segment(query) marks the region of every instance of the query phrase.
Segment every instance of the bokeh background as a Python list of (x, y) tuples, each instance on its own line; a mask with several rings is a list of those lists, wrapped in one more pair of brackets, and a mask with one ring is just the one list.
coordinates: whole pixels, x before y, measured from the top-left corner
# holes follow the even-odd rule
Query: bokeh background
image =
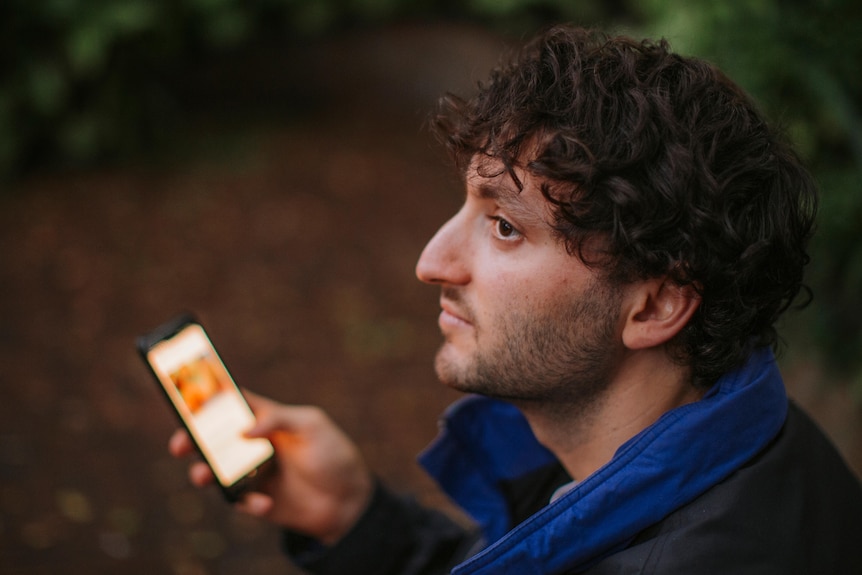
[(375, 471), (394, 488), (434, 505), (449, 506), (414, 463), (414, 456), (435, 435), (437, 414), (456, 396), (435, 382), (431, 361), (438, 344), (436, 290), (416, 282), (412, 268), (425, 242), (460, 203), (460, 186), (446, 159), (423, 125), (437, 97), (447, 90), (467, 95), (509, 47), (548, 23), (568, 20), (634, 34), (667, 37), (678, 51), (716, 61), (755, 96), (768, 116), (785, 127), (821, 183), (823, 203), (809, 280), (817, 292), (814, 304), (786, 321), (783, 365), (790, 393), (817, 418), (858, 474), (862, 471), (862, 117), (862, 81), (857, 68), (862, 58), (862, 6), (856, 1), (568, 0), (8, 0), (0, 6), (0, 426), (0, 574), (98, 573), (204, 575), (297, 573), (278, 552), (278, 535), (271, 527), (233, 512), (215, 491), (189, 487), (184, 463), (169, 458), (164, 445), (176, 424), (134, 350), (134, 337), (185, 309), (198, 313), (240, 384), (285, 402), (321, 404), (358, 441)]

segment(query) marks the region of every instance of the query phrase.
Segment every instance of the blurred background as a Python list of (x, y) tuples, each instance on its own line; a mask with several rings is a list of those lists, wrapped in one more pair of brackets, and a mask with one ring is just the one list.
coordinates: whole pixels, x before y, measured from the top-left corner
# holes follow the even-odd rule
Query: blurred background
[(0, 541), (0, 574), (98, 573), (204, 575), (297, 573), (278, 552), (278, 534), (269, 526), (233, 513), (214, 490), (193, 490), (186, 481), (186, 464), (170, 459), (164, 446), (176, 423), (134, 349), (134, 337), (185, 309), (200, 316), (240, 384), (285, 402), (321, 404), (359, 442), (372, 466), (392, 487), (434, 505), (448, 505), (414, 464), (414, 456), (435, 436), (437, 415), (456, 396), (436, 383), (431, 360), (438, 345), (436, 290), (416, 282), (412, 268), (426, 240), (460, 204), (461, 185), (424, 125), (437, 97), (447, 91), (468, 95), (505, 50), (548, 23), (569, 21), (632, 34), (667, 37), (677, 51), (713, 60), (752, 93), (770, 118), (784, 126), (822, 185), (823, 202), (809, 279), (816, 292), (815, 304), (785, 321), (783, 365), (790, 393), (819, 420), (857, 473), (862, 472), (862, 101), (862, 5), (852, 0), (644, 0), (8, 0), (0, 4)]

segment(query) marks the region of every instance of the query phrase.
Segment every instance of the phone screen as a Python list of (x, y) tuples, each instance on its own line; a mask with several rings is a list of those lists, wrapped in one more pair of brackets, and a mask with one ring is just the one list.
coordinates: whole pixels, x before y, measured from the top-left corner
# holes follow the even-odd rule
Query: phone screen
[(254, 415), (216, 352), (206, 333), (199, 324), (189, 323), (171, 337), (157, 342), (145, 354), (157, 377), (222, 486), (230, 486), (255, 470), (273, 454), (272, 444), (264, 438), (247, 439), (242, 434), (254, 424)]

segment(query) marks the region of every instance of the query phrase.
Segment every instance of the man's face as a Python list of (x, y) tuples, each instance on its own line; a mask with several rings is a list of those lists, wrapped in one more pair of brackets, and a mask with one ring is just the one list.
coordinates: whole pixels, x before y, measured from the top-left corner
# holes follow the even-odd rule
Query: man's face
[[(436, 370), (442, 382), (459, 390), (518, 401), (588, 402), (606, 387), (622, 347), (619, 336), (621, 292), (601, 279), (601, 275), (568, 253), (551, 229), (551, 208), (539, 190), (539, 182), (516, 168), (524, 189), (519, 192), (513, 180), (496, 160), (486, 160), (480, 171), (475, 159), (467, 173), (465, 202), (460, 211), (442, 227), (426, 246), (417, 265), (417, 275), (422, 281), (441, 286), (441, 313), (438, 321), (445, 340), (436, 358)], [(493, 178), (479, 174), (502, 172)]]

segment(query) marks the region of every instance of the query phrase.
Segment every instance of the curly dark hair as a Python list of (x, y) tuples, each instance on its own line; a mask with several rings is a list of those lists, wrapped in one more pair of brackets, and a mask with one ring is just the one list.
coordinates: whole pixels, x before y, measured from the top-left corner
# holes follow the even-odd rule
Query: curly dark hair
[(775, 322), (803, 291), (805, 306), (812, 295), (802, 278), (817, 205), (815, 183), (783, 137), (768, 126), (749, 97), (711, 63), (670, 53), (666, 41), (640, 41), (567, 26), (556, 26), (530, 41), (469, 100), (450, 95), (443, 98), (432, 124), (463, 171), (478, 154), (500, 159), (520, 187), (512, 167), (518, 165), (543, 181), (542, 192), (554, 208), (554, 227), (569, 252), (585, 261), (585, 240), (602, 238), (603, 256), (586, 262), (603, 270), (610, 281), (621, 283), (666, 276), (679, 285), (693, 287), (702, 299), (697, 313), (668, 347), (676, 360), (691, 367), (694, 386), (708, 387), (727, 371), (742, 364), (755, 347), (779, 345)]

